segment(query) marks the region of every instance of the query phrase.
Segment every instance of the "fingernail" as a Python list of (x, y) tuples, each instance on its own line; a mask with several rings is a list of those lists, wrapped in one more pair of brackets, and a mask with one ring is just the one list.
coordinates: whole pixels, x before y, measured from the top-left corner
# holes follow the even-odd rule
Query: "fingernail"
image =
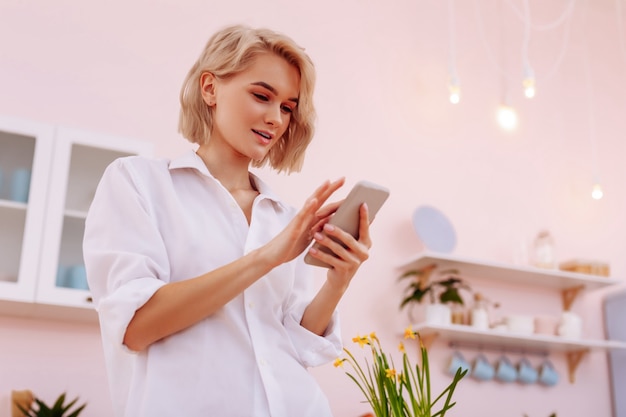
[(333, 231), (335, 229), (333, 225), (327, 223), (327, 224), (324, 225), (324, 230), (329, 231)]
[(314, 234), (314, 238), (317, 240), (319, 240), (323, 239), (323, 235), (321, 233), (317, 232)]

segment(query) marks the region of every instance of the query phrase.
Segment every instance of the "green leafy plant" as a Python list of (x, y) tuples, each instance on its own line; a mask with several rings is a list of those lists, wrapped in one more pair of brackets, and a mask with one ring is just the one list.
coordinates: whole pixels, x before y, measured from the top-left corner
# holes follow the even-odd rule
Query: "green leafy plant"
[[(459, 368), (453, 378), (452, 382), (433, 400), (431, 393), (430, 370), (427, 351), (417, 333), (409, 327), (405, 331), (405, 338), (413, 339), (418, 338), (421, 355), (421, 364), (412, 365), (401, 342), (400, 347), (402, 354), (402, 364), (400, 368), (396, 368), (392, 357), (384, 351), (379, 340), (373, 332), (370, 336), (358, 336), (352, 339), (361, 347), (369, 346), (372, 356), (372, 364), (365, 358), (365, 366), (361, 366), (356, 358), (348, 349), (343, 349), (348, 357), (338, 358), (335, 362), (336, 367), (343, 366), (346, 361), (351, 365), (354, 373), (346, 371), (347, 375), (356, 383), (372, 408), (375, 417), (443, 417), (448, 410), (457, 403), (452, 402), (452, 396), (458, 383), (466, 374), (467, 370), (463, 371)], [(435, 411), (435, 406), (443, 400), (440, 410)]]
[(28, 417), (77, 417), (87, 405), (86, 403), (71, 411), (69, 410), (78, 402), (78, 397), (66, 404), (65, 401), (66, 394), (62, 393), (51, 407), (44, 403), (41, 399), (35, 398), (29, 409), (25, 409), (20, 405), (16, 403), (17, 406), (24, 415)]
[(399, 277), (400, 280), (408, 278), (412, 278), (405, 290), (406, 295), (402, 300), (400, 304), (401, 309), (410, 303), (421, 303), (424, 297), (428, 294), (432, 303), (438, 300), (442, 303), (454, 303), (464, 305), (464, 301), (460, 294), (461, 289), (471, 291), (471, 288), (459, 276), (458, 271), (453, 269), (449, 270), (441, 271), (440, 274), (444, 278), (437, 280), (431, 280), (430, 278), (436, 266), (434, 264), (421, 269), (408, 270)]

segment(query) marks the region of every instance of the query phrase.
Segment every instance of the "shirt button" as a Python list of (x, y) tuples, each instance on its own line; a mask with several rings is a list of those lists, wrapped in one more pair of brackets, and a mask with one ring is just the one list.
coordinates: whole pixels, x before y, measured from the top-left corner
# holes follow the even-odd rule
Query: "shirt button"
[(266, 366), (267, 364), (267, 363), (264, 359), (260, 359), (259, 362), (260, 365), (262, 366)]
[(248, 305), (249, 308), (252, 309), (254, 308), (254, 304), (253, 302), (249, 302)]

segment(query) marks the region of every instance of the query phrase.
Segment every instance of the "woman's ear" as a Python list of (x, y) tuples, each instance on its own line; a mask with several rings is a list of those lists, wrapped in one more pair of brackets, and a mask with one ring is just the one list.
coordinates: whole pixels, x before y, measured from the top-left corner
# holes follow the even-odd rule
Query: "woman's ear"
[(210, 107), (215, 105), (216, 101), (215, 96), (216, 82), (216, 78), (211, 72), (205, 72), (201, 74), (200, 80), (200, 84), (202, 96), (205, 103)]

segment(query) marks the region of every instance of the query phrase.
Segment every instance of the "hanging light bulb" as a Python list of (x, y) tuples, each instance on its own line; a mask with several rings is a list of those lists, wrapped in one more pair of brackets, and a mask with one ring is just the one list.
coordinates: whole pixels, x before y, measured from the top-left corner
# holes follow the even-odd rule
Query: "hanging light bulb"
[(460, 83), (457, 76), (451, 76), (450, 79), (448, 87), (449, 91), (449, 99), (452, 104), (458, 104), (460, 101), (461, 90), (460, 89)]
[(525, 74), (523, 82), (524, 91), (524, 95), (528, 98), (534, 98), (536, 91), (535, 87), (535, 83), (534, 72), (530, 66), (525, 66)]
[(516, 111), (511, 107), (505, 104), (501, 104), (497, 111), (497, 119), (498, 123), (503, 129), (508, 130), (513, 130), (517, 127), (518, 119)]
[(598, 200), (602, 198), (603, 196), (603, 192), (601, 187), (599, 183), (595, 183), (592, 189), (592, 193), (591, 194), (593, 199)]

